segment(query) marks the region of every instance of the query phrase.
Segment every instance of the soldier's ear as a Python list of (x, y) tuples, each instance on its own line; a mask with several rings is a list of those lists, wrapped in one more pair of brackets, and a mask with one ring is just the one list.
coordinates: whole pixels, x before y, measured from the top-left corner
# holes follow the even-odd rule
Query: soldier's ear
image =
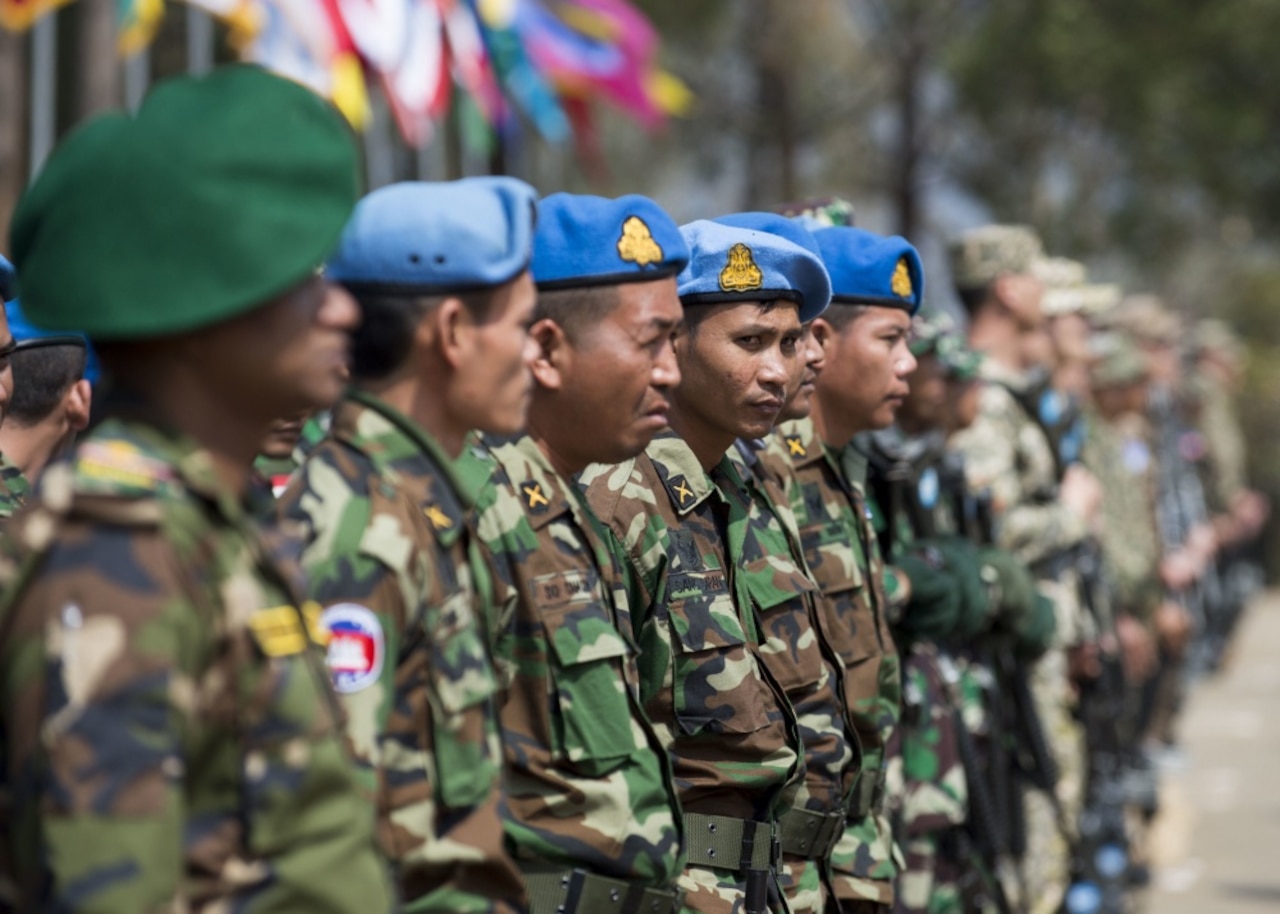
[(810, 331), (813, 338), (823, 350), (825, 354), (829, 346), (834, 340), (837, 335), (835, 329), (828, 321), (821, 317), (814, 318), (810, 326)]
[(472, 341), (472, 325), (465, 305), (461, 299), (455, 296), (450, 296), (443, 299), (438, 306), (428, 311), (418, 329), (419, 342), (430, 346), (434, 343), (440, 354), (454, 370), (467, 361)]
[(563, 372), (567, 363), (572, 355), (563, 328), (550, 318), (543, 318), (535, 323), (530, 329), (529, 333), (537, 348), (537, 354), (530, 367), (537, 385), (549, 390), (559, 390), (563, 383)]
[(71, 430), (78, 432), (88, 427), (92, 401), (92, 387), (87, 380), (82, 379), (73, 383), (68, 389), (63, 398), (64, 413), (67, 423)]

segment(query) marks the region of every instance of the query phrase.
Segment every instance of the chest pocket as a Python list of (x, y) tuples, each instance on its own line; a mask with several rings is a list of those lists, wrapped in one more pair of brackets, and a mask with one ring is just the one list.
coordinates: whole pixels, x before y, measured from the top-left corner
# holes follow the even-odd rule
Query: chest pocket
[(426, 647), (431, 659), (428, 674), (428, 690), (431, 707), (430, 740), (436, 763), (439, 799), (447, 808), (460, 808), (476, 805), (488, 795), (496, 779), (501, 756), (493, 700), (496, 690), (496, 682), (483, 636), (465, 591), (456, 591), (426, 617)]
[(880, 653), (867, 583), (859, 559), (860, 552), (843, 525), (829, 520), (801, 528), (800, 533), (805, 559), (822, 595), (819, 601), (819, 615), (830, 643), (847, 668)]
[(624, 670), (632, 652), (615, 627), (607, 604), (601, 595), (598, 577), (592, 572), (561, 572), (537, 577), (531, 582), (539, 600), (538, 612), (549, 646), (553, 752), (589, 776), (602, 776), (625, 762), (637, 749)]
[(814, 583), (788, 561), (776, 562), (767, 557), (748, 563), (745, 568), (747, 590), (760, 614), (764, 632), (764, 642), (761, 653), (768, 668), (788, 695), (801, 691), (808, 693), (821, 676), (823, 661), (817, 632), (814, 628), (810, 602), (816, 595)]
[(754, 732), (769, 724), (767, 710), (777, 704), (751, 653), (724, 572), (717, 570), (675, 573), (668, 581), (670, 597), (667, 607), (672, 639), (675, 717), (682, 733), (746, 734)]

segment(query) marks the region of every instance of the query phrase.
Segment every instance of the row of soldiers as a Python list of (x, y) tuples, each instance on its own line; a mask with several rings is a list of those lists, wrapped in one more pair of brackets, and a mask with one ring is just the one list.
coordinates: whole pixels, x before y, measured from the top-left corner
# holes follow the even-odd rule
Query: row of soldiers
[[(1133, 868), (1121, 817), (1119, 875), (1080, 853), (1115, 783), (1130, 807), (1144, 739), (1170, 740), (1193, 601), (1223, 544), (1248, 542), (1266, 515), (1233, 457), (1218, 460), (1237, 488), (1159, 541), (1155, 452), (1140, 421), (1166, 338), (1144, 354), (1120, 326), (1150, 335), (1151, 319), (1111, 305), (1068, 264), (1045, 260), (1030, 229), (990, 225), (956, 242), (952, 272), (969, 319), (969, 341), (943, 312), (922, 313), (923, 264), (911, 243), (849, 226), (838, 207), (802, 207), (796, 217), (748, 212), (679, 226), (651, 199), (538, 194), (514, 178), (395, 184), (358, 199), (356, 144), (336, 113), (305, 89), (251, 67), (159, 84), (135, 116), (103, 116), (69, 137), (21, 200), (11, 228), (24, 320), (7, 333), (3, 477), (16, 512), (0, 536), (0, 745), (3, 785), (0, 909), (22, 911), (522, 912), (557, 914), (1046, 911), (1106, 896)], [(1081, 711), (1094, 693), (1119, 702), (1106, 736), (1083, 737)], [(25, 360), (38, 350), (66, 375), (37, 384)], [(28, 386), (43, 396), (38, 418), (14, 408)], [(104, 370), (90, 389), (87, 338)]]

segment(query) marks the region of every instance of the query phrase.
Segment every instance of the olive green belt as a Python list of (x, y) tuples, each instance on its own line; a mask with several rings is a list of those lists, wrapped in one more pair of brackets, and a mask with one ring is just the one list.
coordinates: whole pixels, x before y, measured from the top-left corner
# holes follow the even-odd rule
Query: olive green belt
[(676, 890), (666, 891), (648, 887), (634, 881), (610, 878), (576, 868), (536, 867), (521, 867), (529, 900), (529, 914), (675, 914), (681, 910), (682, 893)]
[(845, 830), (847, 821), (847, 813), (844, 808), (825, 813), (801, 809), (790, 809), (781, 816), (778, 822), (778, 832), (781, 848), (784, 853), (815, 860), (827, 860)]
[(686, 853), (689, 864), (739, 871), (756, 870), (775, 873), (781, 854), (776, 825), (772, 822), (740, 819), (731, 817), (686, 813), (684, 819)]

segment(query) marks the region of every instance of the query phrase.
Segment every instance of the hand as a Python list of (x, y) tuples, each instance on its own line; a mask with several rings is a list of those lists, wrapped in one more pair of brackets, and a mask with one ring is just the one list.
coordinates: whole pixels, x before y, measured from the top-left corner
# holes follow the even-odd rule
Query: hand
[(1094, 642), (1084, 642), (1071, 646), (1067, 650), (1068, 673), (1073, 682), (1080, 682), (1097, 679), (1101, 674), (1102, 670), (1098, 644)]
[(1173, 591), (1180, 591), (1192, 585), (1199, 574), (1201, 569), (1197, 564), (1193, 556), (1184, 549), (1177, 549), (1165, 555), (1162, 559), (1160, 565), (1160, 577), (1165, 587)]
[(1065, 471), (1059, 492), (1059, 500), (1061, 504), (1083, 517), (1089, 524), (1093, 523), (1099, 512), (1102, 501), (1102, 487), (1094, 476), (1080, 465), (1072, 465)]
[(1157, 655), (1155, 642), (1146, 626), (1132, 616), (1121, 614), (1116, 620), (1116, 636), (1119, 642), (1122, 662), (1126, 680), (1132, 685), (1138, 685), (1148, 680), (1155, 672), (1157, 661)]
[(1157, 609), (1154, 615), (1155, 630), (1160, 643), (1173, 657), (1178, 658), (1183, 655), (1190, 637), (1192, 625), (1190, 615), (1186, 609), (1178, 603), (1165, 600)]

